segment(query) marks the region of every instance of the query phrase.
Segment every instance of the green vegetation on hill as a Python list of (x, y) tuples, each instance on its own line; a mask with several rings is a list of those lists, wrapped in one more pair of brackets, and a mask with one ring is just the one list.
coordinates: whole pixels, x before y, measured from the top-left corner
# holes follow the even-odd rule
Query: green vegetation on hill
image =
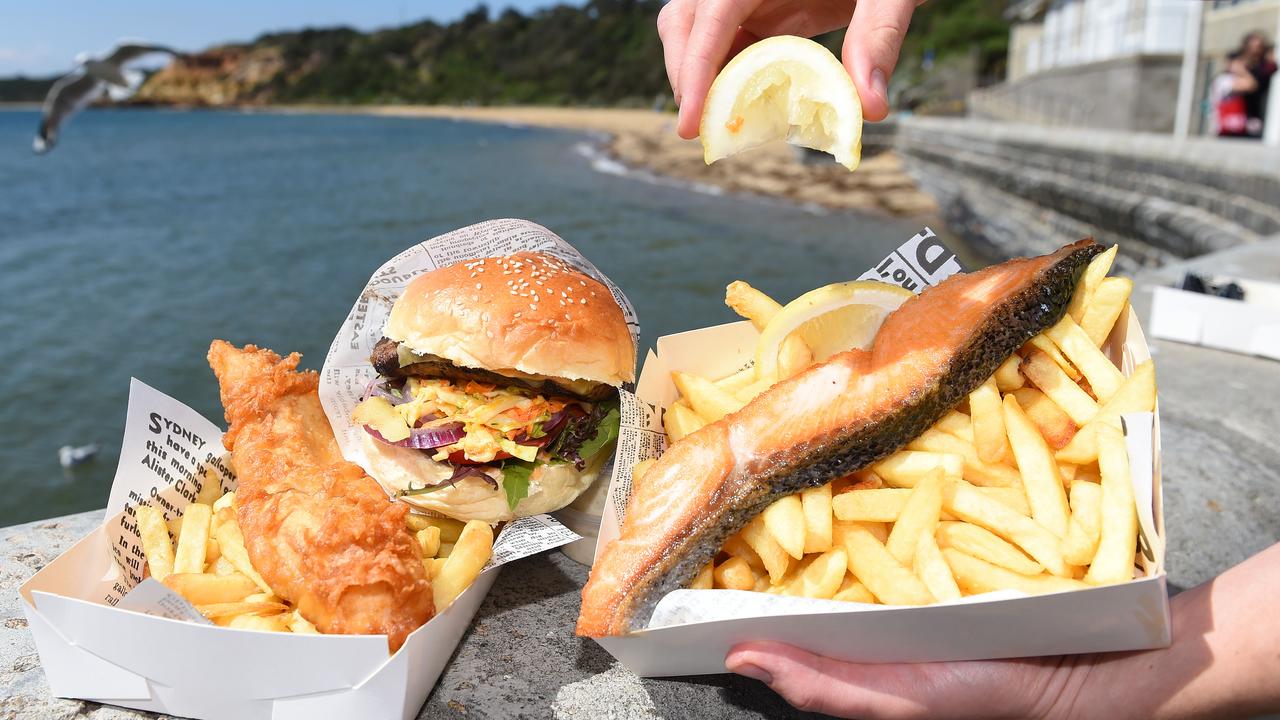
[[(428, 21), (366, 33), (347, 28), (313, 29), (264, 35), (249, 43), (212, 48), (154, 75), (135, 99), (135, 103), (210, 105), (280, 103), (352, 103), (619, 105), (649, 106), (669, 96), (661, 44), (655, 27), (662, 0), (592, 0), (581, 6), (559, 5), (526, 15), (509, 8), (494, 17), (483, 4), (449, 25)], [(1002, 69), (1009, 31), (1001, 12), (1004, 3), (991, 0), (935, 0), (918, 7), (904, 45), (898, 82), (909, 85), (930, 85), (930, 73), (921, 67), (926, 52), (932, 53), (938, 70), (954, 57), (985, 78)], [(0, 100), (41, 100), (52, 79), (0, 79)], [(843, 31), (823, 35), (819, 40), (839, 54)]]
[(276, 46), (285, 66), (270, 82), (270, 95), (278, 102), (545, 104), (648, 104), (667, 89), (655, 19), (661, 4), (658, 0), (594, 0), (583, 7), (558, 6), (527, 15), (509, 9), (493, 18), (483, 5), (448, 26), (429, 21), (363, 35), (350, 29), (316, 30), (269, 35), (258, 39), (253, 46)]

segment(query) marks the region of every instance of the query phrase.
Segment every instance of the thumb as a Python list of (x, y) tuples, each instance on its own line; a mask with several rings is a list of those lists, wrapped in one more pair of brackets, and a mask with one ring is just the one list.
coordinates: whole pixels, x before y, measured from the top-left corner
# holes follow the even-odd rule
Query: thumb
[(858, 90), (865, 119), (872, 121), (883, 120), (889, 112), (888, 82), (897, 63), (903, 40), (917, 0), (859, 0), (854, 9), (843, 47), (843, 62)]
[(801, 710), (845, 717), (871, 718), (888, 716), (901, 717), (920, 716), (923, 709), (920, 705), (892, 691), (892, 683), (876, 677), (893, 666), (869, 666), (835, 661), (783, 643), (761, 641), (742, 643), (732, 648), (726, 658), (726, 667), (729, 671), (764, 682), (793, 706)]

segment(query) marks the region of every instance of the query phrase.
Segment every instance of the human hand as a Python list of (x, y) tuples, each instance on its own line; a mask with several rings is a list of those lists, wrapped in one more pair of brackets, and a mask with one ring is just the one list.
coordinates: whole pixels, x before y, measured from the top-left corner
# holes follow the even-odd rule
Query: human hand
[(1006, 660), (909, 664), (865, 664), (844, 662), (822, 657), (789, 645), (772, 642), (747, 642), (734, 647), (726, 658), (726, 667), (732, 672), (760, 680), (798, 709), (869, 720), (877, 718), (937, 718), (1068, 717), (1080, 709), (1073, 706), (1088, 675), (1108, 660), (1083, 656)]
[(705, 97), (719, 69), (727, 59), (758, 39), (778, 35), (795, 35), (810, 37), (848, 25), (842, 52), (843, 63), (857, 88), (866, 120), (882, 120), (888, 113), (887, 83), (892, 74), (914, 8), (924, 0), (826, 0), (672, 0), (660, 11), (657, 26), (663, 44), (667, 72), (680, 113), (676, 131), (687, 140), (697, 136)]

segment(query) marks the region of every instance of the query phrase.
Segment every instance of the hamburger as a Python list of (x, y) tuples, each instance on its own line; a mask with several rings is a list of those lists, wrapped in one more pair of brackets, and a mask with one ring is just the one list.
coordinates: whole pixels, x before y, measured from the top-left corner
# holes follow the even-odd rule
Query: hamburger
[(616, 444), (619, 423), (618, 386), (634, 380), (635, 346), (620, 308), (605, 285), (546, 253), (522, 252), (449, 265), (415, 278), (394, 305), (370, 360), (378, 374), (350, 419), (365, 430), (362, 437), (369, 473), (407, 502), (457, 519), (495, 522), (556, 510), (569, 504), (594, 481)]

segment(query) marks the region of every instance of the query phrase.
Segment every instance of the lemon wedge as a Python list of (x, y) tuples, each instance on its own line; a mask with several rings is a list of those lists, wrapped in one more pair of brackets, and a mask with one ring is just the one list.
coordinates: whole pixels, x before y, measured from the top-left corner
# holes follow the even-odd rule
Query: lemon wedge
[(777, 312), (761, 332), (756, 349), (756, 367), (758, 378), (777, 379), (779, 349), (784, 340), (794, 332), (802, 338), (811, 350), (815, 361), (823, 361), (837, 353), (852, 349), (869, 347), (885, 318), (915, 294), (896, 285), (873, 281), (851, 281), (828, 285), (808, 292), (789, 303)]
[(859, 97), (848, 73), (832, 53), (814, 41), (794, 36), (776, 36), (753, 44), (732, 59), (716, 77), (706, 99), (700, 127), (706, 164), (778, 139), (832, 154), (839, 163), (852, 170), (859, 164), (861, 151), (862, 113)]

